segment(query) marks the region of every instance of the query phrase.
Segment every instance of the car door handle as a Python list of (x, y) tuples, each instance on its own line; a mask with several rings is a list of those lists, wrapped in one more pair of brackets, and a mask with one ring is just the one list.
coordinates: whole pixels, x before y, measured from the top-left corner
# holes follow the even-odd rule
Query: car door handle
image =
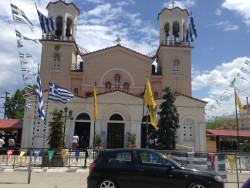
[(168, 178), (172, 178), (174, 176), (172, 175), (167, 175)]
[(138, 169), (138, 171), (143, 172), (144, 172), (144, 169)]

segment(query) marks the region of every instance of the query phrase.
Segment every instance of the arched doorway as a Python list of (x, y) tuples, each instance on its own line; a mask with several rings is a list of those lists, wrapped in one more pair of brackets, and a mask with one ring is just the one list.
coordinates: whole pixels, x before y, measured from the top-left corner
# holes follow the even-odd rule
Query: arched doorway
[(109, 122), (107, 128), (107, 148), (111, 149), (118, 148), (123, 148), (124, 146), (124, 121), (122, 116), (118, 114), (114, 114), (110, 117)]
[[(150, 120), (150, 115), (148, 115), (148, 120), (146, 114), (143, 118), (141, 126), (141, 148), (147, 148), (147, 134), (149, 135), (150, 132), (154, 132), (155, 130), (155, 128), (151, 125)], [(147, 130), (148, 128), (148, 132)]]
[(89, 147), (90, 132), (90, 128), (91, 122), (89, 114), (83, 113), (77, 116), (75, 124), (75, 128), (74, 135), (77, 134), (79, 137), (79, 147), (85, 149), (88, 147)]

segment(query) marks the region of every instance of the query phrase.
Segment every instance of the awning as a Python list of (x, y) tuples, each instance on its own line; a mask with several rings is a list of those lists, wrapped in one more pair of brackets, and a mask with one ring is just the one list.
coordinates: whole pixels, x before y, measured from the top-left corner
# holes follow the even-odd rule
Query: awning
[(0, 119), (0, 129), (22, 129), (23, 127), (23, 120), (15, 119)]
[[(237, 137), (237, 131), (235, 130), (215, 130), (207, 129), (206, 131), (211, 134), (215, 135), (216, 136), (222, 136), (233, 137)], [(239, 137), (249, 137), (250, 139), (250, 131), (238, 131), (239, 133)]]

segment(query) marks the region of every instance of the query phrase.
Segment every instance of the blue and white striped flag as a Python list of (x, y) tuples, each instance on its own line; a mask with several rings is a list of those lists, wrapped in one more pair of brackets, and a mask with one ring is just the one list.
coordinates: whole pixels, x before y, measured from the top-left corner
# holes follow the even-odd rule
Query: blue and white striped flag
[(19, 57), (22, 58), (24, 58), (33, 57), (29, 54), (27, 54), (19, 53)]
[(36, 43), (38, 43), (36, 39), (31, 39), (22, 35), (18, 30), (15, 30), (16, 36), (17, 37), (24, 40), (30, 40)]
[(58, 25), (54, 20), (50, 19), (49, 19), (43, 15), (40, 11), (37, 10), (40, 22), (40, 23), (43, 33), (49, 33), (54, 30), (57, 30), (58, 29)]
[(183, 41), (188, 42), (192, 42), (197, 38), (197, 34), (194, 23), (193, 17), (191, 15), (190, 20), (190, 22), (188, 27), (186, 31), (186, 34), (183, 40)]
[[(15, 16), (13, 15), (21, 16), (32, 26), (32, 30), (34, 28), (33, 25), (29, 20), (24, 12), (16, 6), (12, 4), (11, 3), (11, 7), (13, 16)], [(15, 22), (15, 20), (13, 17), (14, 20)]]
[(51, 83), (49, 83), (49, 95), (48, 99), (51, 100), (65, 104), (75, 96), (68, 90), (68, 89), (57, 86)]
[(40, 76), (40, 72), (38, 71), (37, 77), (37, 81), (36, 88), (35, 92), (39, 99), (39, 103), (38, 112), (40, 119), (44, 120), (46, 119), (45, 114), (43, 102), (42, 92), (42, 88)]

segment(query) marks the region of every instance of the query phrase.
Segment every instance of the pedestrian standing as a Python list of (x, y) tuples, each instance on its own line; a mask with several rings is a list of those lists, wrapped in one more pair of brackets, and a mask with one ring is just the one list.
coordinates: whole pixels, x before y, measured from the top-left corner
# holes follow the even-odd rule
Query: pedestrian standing
[(11, 148), (15, 146), (15, 142), (13, 138), (10, 138), (8, 141), (8, 146)]
[(76, 147), (79, 142), (79, 136), (78, 138), (77, 134), (75, 134), (72, 139), (72, 148), (74, 152), (76, 149)]

